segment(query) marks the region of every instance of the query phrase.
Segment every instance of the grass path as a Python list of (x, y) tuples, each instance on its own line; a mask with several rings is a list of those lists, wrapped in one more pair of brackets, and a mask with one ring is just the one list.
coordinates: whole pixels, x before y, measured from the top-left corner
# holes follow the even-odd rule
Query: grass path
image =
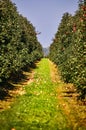
[[(34, 71), (34, 77), (33, 82), (29, 83), (29, 84), (24, 86), (23, 88), (24, 94), (22, 95), (17, 96), (14, 102), (11, 104), (10, 108), (7, 109), (1, 112), (0, 113), (0, 130), (77, 130), (73, 128), (73, 124), (69, 123), (67, 116), (63, 110), (62, 109), (59, 97), (57, 90), (61, 91), (60, 90), (59, 87), (60, 87), (64, 84), (62, 83), (61, 83), (59, 75), (57, 75), (56, 69), (54, 65), (47, 59), (42, 59), (38, 64), (37, 62), (37, 67)], [(86, 130), (81, 128), (78, 130)]]

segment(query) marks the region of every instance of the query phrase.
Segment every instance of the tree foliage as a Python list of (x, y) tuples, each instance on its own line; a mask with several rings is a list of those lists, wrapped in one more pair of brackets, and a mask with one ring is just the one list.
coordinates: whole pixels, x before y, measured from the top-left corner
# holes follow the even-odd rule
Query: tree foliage
[(79, 7), (74, 16), (72, 16), (68, 13), (65, 13), (62, 18), (61, 22), (53, 40), (53, 41), (50, 47), (50, 59), (57, 64), (61, 73), (63, 80), (66, 82), (74, 83), (76, 85), (77, 89), (79, 92), (81, 96), (79, 97), (84, 98), (85, 98), (86, 94), (86, 59), (86, 1), (79, 1)]
[(36, 36), (36, 32), (34, 27), (30, 21), (26, 20), (28, 19), (24, 17), (17, 12), (17, 8), (16, 8), (15, 4), (14, 4), (9, 0), (1, 0), (0, 3), (0, 81), (2, 81), (11, 77), (12, 74), (19, 73), (26, 65), (30, 65), (42, 57), (42, 47), (40, 43), (38, 41)]

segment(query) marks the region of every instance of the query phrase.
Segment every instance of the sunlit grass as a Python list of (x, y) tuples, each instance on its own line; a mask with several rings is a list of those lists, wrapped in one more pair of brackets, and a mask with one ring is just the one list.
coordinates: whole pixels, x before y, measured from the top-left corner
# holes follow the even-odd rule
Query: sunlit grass
[(49, 63), (47, 59), (43, 59), (37, 64), (37, 68), (35, 70), (34, 81), (28, 85), (24, 87), (25, 91), (26, 91), (24, 95), (18, 96), (15, 101), (11, 106), (10, 108), (0, 113), (0, 130), (12, 130), (13, 127), (16, 130), (72, 130), (72, 128), (71, 127), (67, 125), (67, 120), (60, 107), (57, 97), (56, 87), (60, 86), (59, 85), (58, 83), (53, 83), (51, 79), (50, 72)]

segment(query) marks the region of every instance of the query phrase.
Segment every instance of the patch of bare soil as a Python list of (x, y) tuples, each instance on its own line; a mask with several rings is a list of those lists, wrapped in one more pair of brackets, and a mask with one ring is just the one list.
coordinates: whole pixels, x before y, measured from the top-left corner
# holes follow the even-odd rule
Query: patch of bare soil
[(68, 83), (70, 84), (63, 83), (60, 79), (59, 73), (56, 65), (49, 61), (51, 73), (51, 77), (53, 82), (55, 82), (59, 83), (57, 87), (57, 99), (59, 102), (59, 104), (62, 110), (68, 121), (68, 125), (72, 125), (73, 130), (75, 130), (79, 128), (80, 130), (80, 128), (83, 129), (81, 128), (85, 129), (86, 127), (86, 101), (82, 102), (84, 101), (77, 100), (78, 94), (74, 86), (75, 85)]
[(52, 64), (54, 63), (49, 60), (50, 71), (51, 73), (51, 78), (53, 82), (57, 82), (60, 83), (61, 82), (60, 79), (60, 74), (59, 74), (57, 66), (54, 64)]

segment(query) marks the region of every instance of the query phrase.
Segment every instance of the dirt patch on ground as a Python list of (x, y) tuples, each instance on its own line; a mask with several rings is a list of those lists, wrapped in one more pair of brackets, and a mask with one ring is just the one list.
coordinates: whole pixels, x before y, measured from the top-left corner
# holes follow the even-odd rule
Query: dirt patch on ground
[(31, 73), (27, 72), (24, 72), (25, 75), (27, 75), (27, 78), (25, 82), (23, 82), (23, 85), (27, 85), (34, 81), (34, 72), (32, 71)]
[(60, 77), (61, 79), (57, 66), (54, 64), (52, 64), (54, 63), (49, 60), (49, 64), (50, 70), (51, 78), (53, 82), (57, 82), (60, 83), (61, 82)]

